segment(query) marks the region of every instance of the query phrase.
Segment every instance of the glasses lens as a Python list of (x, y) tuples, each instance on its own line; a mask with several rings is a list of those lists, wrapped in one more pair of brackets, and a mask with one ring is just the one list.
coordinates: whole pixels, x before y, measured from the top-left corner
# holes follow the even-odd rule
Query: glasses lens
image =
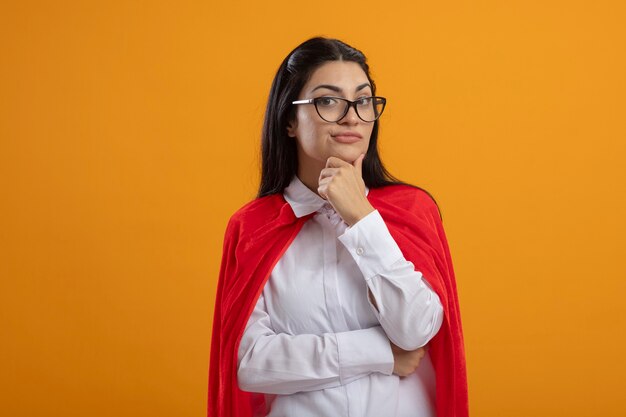
[(358, 100), (356, 105), (359, 116), (365, 121), (371, 122), (376, 120), (381, 114), (384, 109), (385, 100), (379, 97), (365, 97), (359, 100)]
[(348, 103), (344, 101), (335, 98), (329, 97), (321, 97), (315, 101), (315, 103), (318, 113), (322, 119), (331, 122), (335, 122), (342, 118), (346, 107)]

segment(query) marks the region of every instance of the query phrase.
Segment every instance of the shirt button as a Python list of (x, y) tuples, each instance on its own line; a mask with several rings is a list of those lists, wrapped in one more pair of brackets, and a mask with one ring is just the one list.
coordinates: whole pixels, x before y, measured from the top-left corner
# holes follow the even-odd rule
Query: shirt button
[(329, 203), (324, 203), (323, 206), (324, 209), (329, 210), (332, 208), (331, 204)]
[(363, 255), (364, 251), (365, 250), (361, 247), (359, 247), (356, 249), (356, 253), (359, 255)]

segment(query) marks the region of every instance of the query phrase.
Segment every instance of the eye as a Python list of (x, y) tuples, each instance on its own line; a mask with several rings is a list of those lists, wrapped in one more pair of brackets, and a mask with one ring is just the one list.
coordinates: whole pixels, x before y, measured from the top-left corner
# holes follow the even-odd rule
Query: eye
[(372, 101), (372, 97), (362, 97), (358, 99), (357, 100), (357, 105), (360, 106), (366, 106), (370, 105)]
[(331, 107), (337, 105), (338, 102), (339, 101), (331, 97), (321, 97), (317, 99), (317, 102), (318, 106), (325, 107)]

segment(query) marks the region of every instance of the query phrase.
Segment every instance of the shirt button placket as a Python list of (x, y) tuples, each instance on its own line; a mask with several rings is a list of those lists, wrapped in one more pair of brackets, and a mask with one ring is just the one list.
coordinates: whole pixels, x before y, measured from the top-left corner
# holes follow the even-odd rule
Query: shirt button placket
[(324, 271), (324, 284), (327, 310), (335, 332), (341, 332), (349, 330), (339, 298), (337, 268), (337, 239), (332, 225), (325, 221), (323, 225)]
[[(323, 232), (323, 251), (324, 255), (323, 264), (323, 279), (327, 310), (330, 322), (332, 327), (335, 332), (344, 332), (350, 330), (341, 305), (339, 297), (337, 262), (337, 246), (336, 225), (330, 220), (331, 214), (329, 211), (325, 211), (327, 222), (322, 218), (321, 224)], [(354, 405), (350, 398), (359, 393), (354, 393), (355, 384), (350, 384), (343, 387), (345, 406), (346, 404), (346, 417), (356, 415), (352, 409)], [(350, 385), (354, 388), (349, 389)]]

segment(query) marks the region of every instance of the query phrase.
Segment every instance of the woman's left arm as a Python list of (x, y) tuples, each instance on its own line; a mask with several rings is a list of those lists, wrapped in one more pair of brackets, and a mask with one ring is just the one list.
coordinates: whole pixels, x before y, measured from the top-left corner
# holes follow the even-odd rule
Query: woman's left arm
[(425, 345), (438, 331), (443, 321), (443, 309), (438, 296), (428, 285), (420, 272), (415, 270), (414, 265), (406, 260), (379, 213), (369, 202), (365, 193), (365, 186), (362, 176), (362, 167), (364, 153), (352, 163), (330, 156), (320, 174), (318, 192), (322, 198), (327, 199), (350, 227), (339, 239), (348, 250), (363, 273), (373, 302), (369, 300), (373, 310), (390, 340), (396, 345), (405, 350), (414, 350)]
[(390, 340), (402, 349), (413, 350), (423, 346), (435, 336), (442, 324), (444, 312), (439, 297), (431, 288), (420, 271), (416, 271), (412, 262), (407, 261), (389, 231), (379, 212), (376, 209), (351, 226), (338, 238), (351, 255), (363, 274), (369, 290), (369, 301), (375, 314)]

